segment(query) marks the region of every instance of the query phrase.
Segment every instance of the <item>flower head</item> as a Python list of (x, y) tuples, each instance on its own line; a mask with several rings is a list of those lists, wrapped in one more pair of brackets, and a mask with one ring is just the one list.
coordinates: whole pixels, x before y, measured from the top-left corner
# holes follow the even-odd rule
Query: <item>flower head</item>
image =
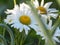
[(30, 27), (33, 28), (35, 30), (39, 29), (38, 28), (36, 21), (34, 17), (34, 14), (32, 13), (30, 8), (27, 4), (24, 3), (20, 4), (20, 6), (16, 5), (15, 5), (14, 9), (10, 10), (8, 10), (7, 9), (6, 14), (9, 14), (5, 20), (4, 20), (7, 24), (11, 24), (11, 28), (12, 27), (19, 29), (20, 31), (21, 32), (22, 32), (24, 28), (25, 31), (27, 35), (28, 34), (28, 30), (30, 30), (29, 26)]
[(58, 14), (56, 13), (59, 11), (54, 8), (48, 8), (51, 6), (52, 2), (48, 2), (45, 4), (44, 5), (44, 0), (42, 0), (40, 6), (38, 0), (34, 0), (36, 1), (33, 1), (34, 7), (37, 9), (39, 14), (41, 15), (45, 15), (47, 17), (51, 16), (52, 17), (55, 19), (57, 18)]

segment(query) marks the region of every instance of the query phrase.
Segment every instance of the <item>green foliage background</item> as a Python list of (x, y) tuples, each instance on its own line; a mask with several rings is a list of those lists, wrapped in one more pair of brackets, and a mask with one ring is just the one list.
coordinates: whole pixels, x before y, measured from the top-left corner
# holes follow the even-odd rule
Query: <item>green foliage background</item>
[[(29, 34), (26, 36), (24, 31), (20, 33), (20, 32), (15, 29), (10, 27), (10, 24), (9, 26), (8, 24), (9, 28), (11, 28), (14, 35), (14, 39), (15, 45), (38, 45), (36, 44), (40, 45), (44, 45), (44, 40), (41, 40), (41, 36), (37, 35), (36, 34), (36, 33), (32, 28), (30, 32), (29, 30)], [(4, 23), (4, 21), (3, 21), (6, 17), (7, 15), (3, 12), (6, 11), (7, 7), (9, 9), (13, 9), (14, 5), (13, 0), (0, 0), (0, 23)], [(10, 38), (10, 35), (9, 34), (6, 30), (5, 28), (1, 27), (0, 28), (0, 34), (4, 36), (6, 38), (8, 45), (10, 45), (10, 40), (11, 42)], [(60, 2), (60, 0), (45, 0), (45, 3), (51, 1), (54, 3), (50, 6), (55, 8), (59, 10), (60, 10), (60, 4), (59, 6)], [(29, 1), (31, 0), (16, 0), (17, 2), (17, 4), (19, 4), (23, 2)], [(41, 2), (41, 0), (38, 1)], [(59, 3), (58, 3), (58, 2), (59, 2)]]

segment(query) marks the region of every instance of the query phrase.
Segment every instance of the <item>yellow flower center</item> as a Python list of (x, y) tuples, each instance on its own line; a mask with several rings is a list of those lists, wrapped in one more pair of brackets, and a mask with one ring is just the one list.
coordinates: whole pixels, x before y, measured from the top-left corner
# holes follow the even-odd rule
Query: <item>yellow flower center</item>
[(36, 9), (40, 10), (40, 14), (46, 14), (47, 12), (45, 8), (40, 6)]
[(23, 15), (21, 16), (20, 16), (19, 20), (22, 24), (27, 25), (28, 25), (32, 22), (31, 21), (30, 17), (26, 16), (27, 15)]

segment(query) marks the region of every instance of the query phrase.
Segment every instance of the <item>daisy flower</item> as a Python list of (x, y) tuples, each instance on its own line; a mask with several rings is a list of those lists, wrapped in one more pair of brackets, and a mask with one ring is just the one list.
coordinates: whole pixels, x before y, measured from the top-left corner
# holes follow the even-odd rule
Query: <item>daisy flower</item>
[(20, 4), (20, 6), (16, 5), (15, 5), (14, 9), (11, 10), (7, 9), (9, 10), (5, 11), (5, 13), (8, 14), (6, 19), (3, 21), (7, 23), (7, 24), (11, 24), (11, 28), (12, 27), (19, 29), (19, 30), (21, 33), (24, 29), (25, 31), (25, 33), (28, 34), (28, 30), (30, 30), (30, 27), (34, 29), (35, 30), (39, 29), (38, 28), (36, 21), (34, 17), (34, 14), (32, 13), (30, 8), (27, 4), (24, 3)]
[[(49, 8), (53, 2), (48, 2), (45, 4), (44, 5), (44, 0), (42, 0), (40, 6), (38, 0), (34, 0), (36, 1), (32, 1), (34, 5), (35, 9), (36, 8), (38, 12), (38, 15), (39, 13), (41, 17), (40, 17), (42, 21), (48, 30), (51, 30), (52, 26), (52, 20), (49, 18), (52, 17), (55, 19), (57, 18), (58, 14), (57, 12), (59, 11), (54, 8)], [(40, 33), (38, 29), (37, 32), (36, 30), (37, 34), (41, 35), (44, 39), (45, 38), (43, 33), (41, 31)], [(47, 18), (49, 22), (47, 25)], [(58, 34), (58, 33), (57, 32), (57, 34)], [(53, 37), (54, 37), (54, 36), (53, 35)], [(55, 37), (56, 39), (56, 36)]]
[(42, 0), (40, 6), (38, 0), (34, 0), (36, 1), (32, 1), (34, 5), (34, 7), (38, 10), (38, 14), (40, 14), (42, 18), (43, 17), (49, 18), (50, 16), (54, 18), (55, 20), (57, 18), (58, 14), (57, 12), (59, 11), (54, 8), (48, 8), (51, 6), (52, 2), (48, 2), (45, 4), (44, 5), (44, 0)]

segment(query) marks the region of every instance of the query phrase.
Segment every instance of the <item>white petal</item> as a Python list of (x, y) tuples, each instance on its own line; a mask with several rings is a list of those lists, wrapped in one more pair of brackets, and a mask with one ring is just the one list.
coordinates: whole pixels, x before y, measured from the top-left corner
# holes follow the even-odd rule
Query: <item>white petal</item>
[(15, 14), (19, 12), (19, 8), (18, 5), (14, 5), (16, 6), (11, 10), (7, 9), (8, 10), (4, 12), (7, 14)]
[(48, 12), (52, 13), (53, 12), (57, 12), (59, 11), (54, 8), (50, 8), (49, 7)]
[(58, 26), (55, 32), (54, 36), (60, 36), (60, 30)]
[(57, 18), (58, 14), (56, 13), (49, 13), (51, 14), (47, 14), (55, 19)]
[(12, 13), (16, 15), (18, 15), (20, 11), (19, 8), (18, 4), (17, 6), (16, 4), (15, 8), (14, 8)]
[(39, 3), (38, 0), (35, 0), (33, 3), (35, 8), (39, 7)]
[(7, 14), (9, 14), (13, 12), (13, 10), (6, 9), (8, 10), (4, 12)]
[(35, 30), (37, 32), (41, 31), (40, 30), (39, 26), (33, 25), (28, 25)]
[(28, 8), (29, 9), (30, 9), (29, 5), (28, 5), (24, 3), (23, 3), (21, 4), (20, 5), (20, 10), (24, 11), (25, 10)]
[(58, 38), (54, 37), (53, 38), (55, 41), (60, 43), (60, 40)]
[(28, 26), (24, 25), (25, 33), (28, 34), (28, 30), (30, 30), (30, 28)]
[(35, 33), (38, 35), (40, 35), (40, 32)]
[(24, 27), (26, 30), (30, 30), (30, 28), (28, 26), (24, 25)]
[(41, 3), (40, 7), (41, 6), (42, 8), (44, 4), (44, 0), (42, 0)]
[(20, 26), (20, 27), (19, 31), (22, 32), (23, 30), (23, 26)]
[(8, 15), (6, 19), (4, 19), (4, 21), (7, 25), (8, 22), (8, 24), (12, 24), (13, 22), (13, 18), (14, 20), (13, 15)]
[(44, 5), (44, 6), (47, 10), (49, 8), (52, 3), (53, 2), (49, 2)]
[(31, 25), (29, 26), (35, 30), (37, 35), (39, 35), (43, 36), (43, 35), (40, 30), (40, 28), (34, 25)]
[(28, 32), (28, 31), (26, 30), (25, 32), (27, 36)]
[(52, 20), (49, 20), (49, 24), (48, 24), (47, 28), (51, 30), (52, 26)]
[(17, 26), (19, 25), (15, 24), (12, 24), (11, 27), (18, 28)]
[(58, 26), (53, 37), (54, 40), (60, 43), (60, 40), (56, 37), (59, 36), (60, 36), (60, 30)]

